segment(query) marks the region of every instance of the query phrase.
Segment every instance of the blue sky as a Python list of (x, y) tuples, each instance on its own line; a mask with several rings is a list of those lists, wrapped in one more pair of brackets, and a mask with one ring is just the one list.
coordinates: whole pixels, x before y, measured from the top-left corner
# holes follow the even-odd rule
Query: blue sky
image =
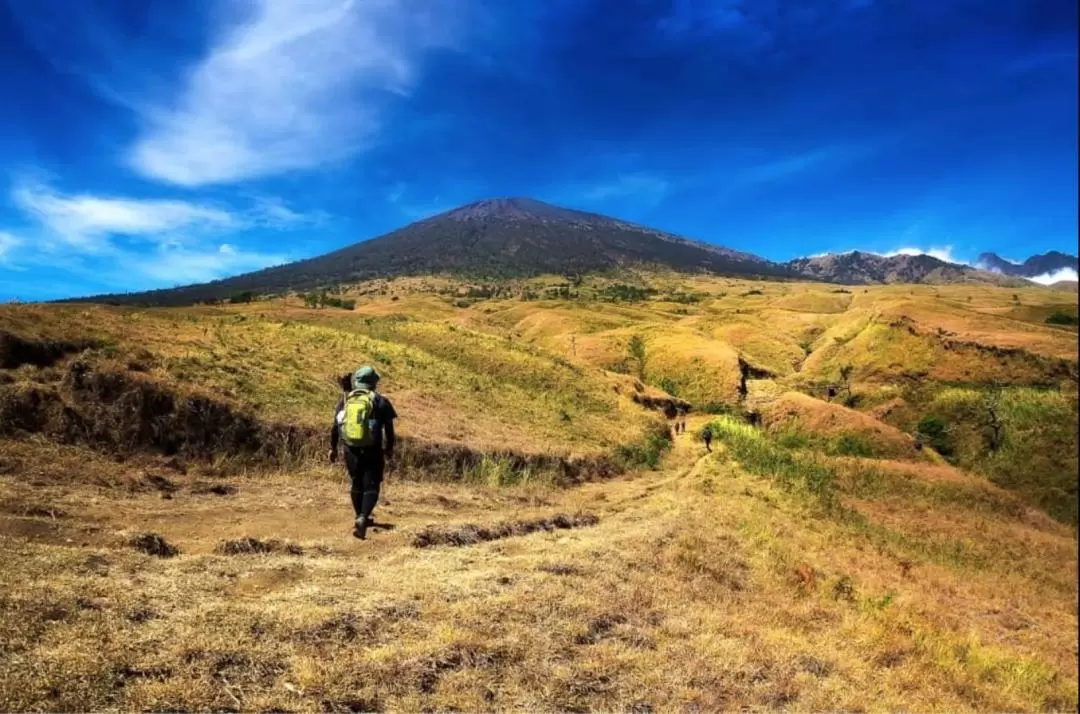
[(1074, 0), (548, 0), (173, 0), (163, 4), (136, 0), (0, 0), (0, 301), (165, 287), (220, 277), (329, 251), (479, 198), (522, 195), (624, 218), (775, 259), (842, 250), (926, 251), (964, 261), (987, 249), (1015, 259), (1052, 249), (1075, 252), (1077, 227), (1077, 8)]

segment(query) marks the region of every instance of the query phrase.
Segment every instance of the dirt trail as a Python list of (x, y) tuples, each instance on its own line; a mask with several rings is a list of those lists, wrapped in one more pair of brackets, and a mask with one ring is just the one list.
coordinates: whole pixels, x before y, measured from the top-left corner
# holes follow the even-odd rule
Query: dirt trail
[[(146, 493), (124, 494), (75, 487), (37, 490), (34, 498), (71, 516), (44, 520), (27, 518), (23, 508), (0, 514), (0, 534), (71, 546), (98, 547), (118, 542), (131, 533), (154, 532), (179, 547), (185, 556), (212, 554), (223, 541), (245, 538), (285, 540), (320, 554), (373, 562), (381, 558), (408, 559), (414, 534), (430, 526), (488, 525), (547, 518), (562, 514), (590, 514), (599, 517), (598, 530), (617, 526), (626, 513), (640, 511), (695, 468), (705, 456), (701, 443), (683, 434), (663, 460), (660, 470), (639, 472), (608, 481), (585, 484), (575, 489), (494, 489), (456, 484), (429, 484), (399, 481), (389, 474), (376, 515), (377, 524), (363, 543), (352, 538), (347, 476), (341, 468), (291, 477), (228, 479), (217, 485), (175, 474), (145, 477)], [(550, 532), (510, 537), (538, 540), (552, 546)], [(13, 502), (28, 495), (24, 488), (7, 498)], [(430, 563), (432, 554), (414, 556)]]
[[(712, 711), (738, 708), (863, 709), (871, 687), (883, 709), (994, 710), (1060, 709), (1075, 703), (1075, 679), (1059, 678), (1022, 690), (1009, 681), (1000, 687), (974, 668), (943, 671), (933, 651), (921, 652), (906, 623), (915, 622), (951, 652), (978, 625), (985, 640), (1047, 654), (1047, 671), (1067, 673), (1075, 659), (1075, 615), (1065, 609), (1038, 616), (1003, 606), (975, 622), (965, 614), (989, 593), (1045, 597), (1049, 587), (1022, 578), (1003, 583), (996, 573), (966, 570), (963, 581), (924, 558), (914, 568), (848, 537), (839, 525), (801, 516), (798, 503), (729, 465), (720, 445), (709, 455), (693, 436), (708, 417), (694, 418), (656, 469), (569, 489), (405, 482), (389, 477), (377, 520), (366, 541), (352, 539), (347, 477), (341, 469), (324, 468), (301, 474), (217, 479), (179, 473), (142, 479), (140, 492), (70, 481), (50, 484), (38, 476), (0, 477), (0, 650), (15, 654), (0, 681), (0, 707), (7, 710), (460, 711)], [(417, 548), (416, 535), (433, 526), (460, 531), (461, 537)], [(135, 550), (132, 537), (156, 533), (179, 554)]]

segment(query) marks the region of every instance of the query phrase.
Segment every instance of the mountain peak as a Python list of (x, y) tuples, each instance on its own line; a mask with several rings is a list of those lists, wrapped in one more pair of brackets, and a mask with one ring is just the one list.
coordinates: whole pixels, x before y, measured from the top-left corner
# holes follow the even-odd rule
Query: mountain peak
[(1050, 251), (1044, 254), (1030, 256), (1022, 263), (1016, 263), (1002, 258), (994, 253), (984, 253), (979, 256), (978, 263), (980, 267), (1007, 275), (1031, 278), (1056, 273), (1063, 270), (1071, 270), (1076, 271), (1078, 267), (1078, 257), (1058, 251)]
[(482, 200), (459, 207), (434, 218), (443, 219), (447, 218), (460, 221), (489, 220), (529, 220), (552, 221), (570, 221), (577, 222), (600, 219), (600, 217), (583, 212), (552, 205), (535, 199), (524, 197), (501, 197)]

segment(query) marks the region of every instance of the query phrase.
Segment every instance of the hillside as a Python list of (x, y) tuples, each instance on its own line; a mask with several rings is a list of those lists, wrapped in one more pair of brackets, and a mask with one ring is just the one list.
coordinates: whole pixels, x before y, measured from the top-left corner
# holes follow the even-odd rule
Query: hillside
[[(1077, 707), (1077, 332), (1050, 316), (1078, 314), (1075, 293), (984, 284), (859, 286), (761, 281), (628, 268), (622, 276), (542, 276), (505, 283), (423, 276), (360, 282), (341, 291), (356, 308), (314, 307), (294, 296), (221, 306), (142, 308), (76, 304), (0, 306), (0, 710), (578, 711), (773, 710), (1064, 711)], [(367, 541), (352, 539), (346, 475), (326, 462), (327, 429), (339, 374), (362, 363), (375, 364), (399, 413), (401, 448)], [(688, 434), (672, 435), (662, 411), (670, 403), (692, 405)], [(709, 453), (698, 437), (706, 426), (717, 436)]]

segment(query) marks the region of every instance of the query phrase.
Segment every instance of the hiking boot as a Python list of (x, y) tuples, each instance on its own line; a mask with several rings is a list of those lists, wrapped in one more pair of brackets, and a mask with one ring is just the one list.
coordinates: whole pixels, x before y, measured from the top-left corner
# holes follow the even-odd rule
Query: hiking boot
[(355, 520), (353, 533), (354, 537), (362, 540), (366, 538), (367, 529), (369, 525), (368, 518), (361, 516)]

